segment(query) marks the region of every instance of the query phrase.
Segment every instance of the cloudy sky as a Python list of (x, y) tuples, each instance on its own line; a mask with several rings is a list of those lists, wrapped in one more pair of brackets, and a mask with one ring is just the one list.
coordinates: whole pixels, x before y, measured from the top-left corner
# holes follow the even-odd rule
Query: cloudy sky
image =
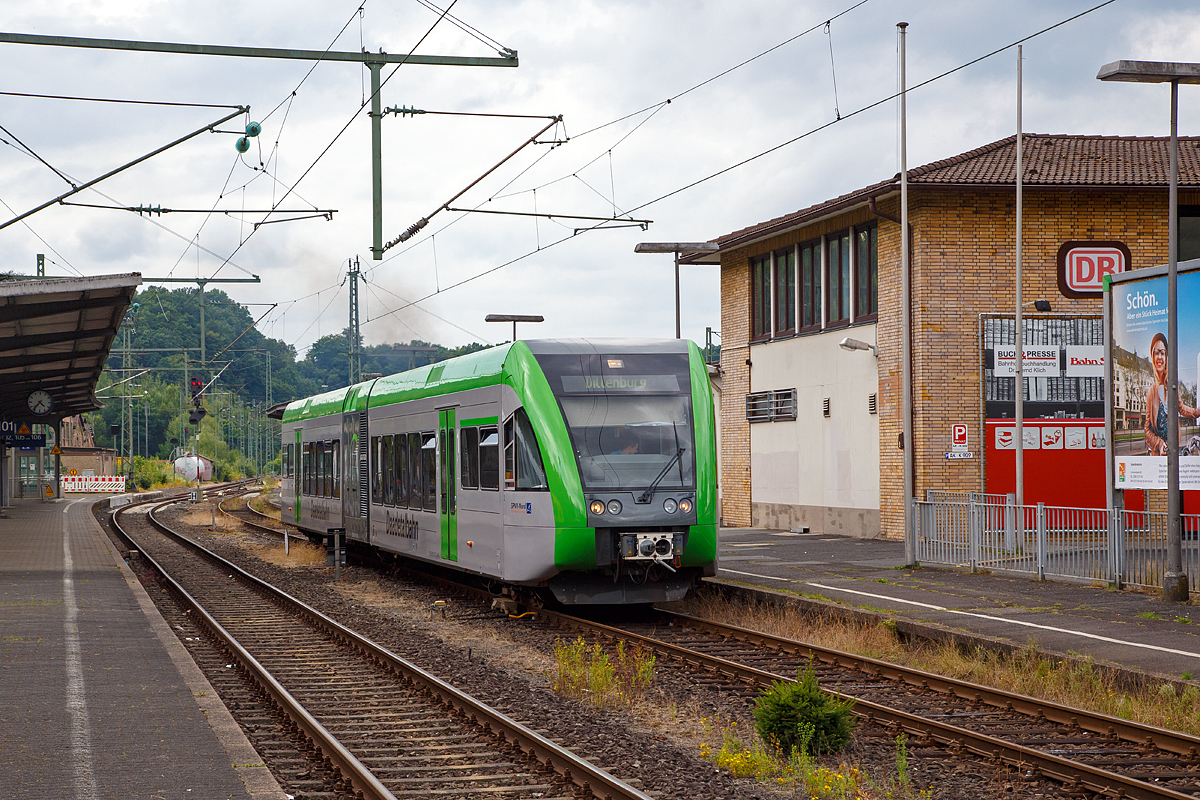
[[(647, 231), (633, 227), (573, 233), (595, 223), (441, 211), (417, 237), (371, 260), (370, 122), (361, 107), (369, 91), (367, 71), (355, 64), (152, 54), (1, 44), (2, 91), (215, 106), (117, 104), (0, 95), (0, 211), (6, 220), (202, 127), (230, 112), (217, 106), (249, 106), (252, 111), (153, 158), (70, 198), (72, 203), (227, 211), (140, 216), (126, 211), (56, 205), (0, 230), (0, 268), (33, 272), (37, 252), (47, 254), (50, 274), (83, 275), (137, 271), (148, 277), (260, 277), (262, 283), (220, 286), (251, 309), (263, 332), (305, 350), (315, 339), (347, 325), (347, 259), (359, 257), (367, 282), (360, 294), (367, 343), (424, 339), (450, 345), (507, 340), (510, 327), (482, 321), (487, 313), (542, 314), (546, 322), (522, 329), (521, 336), (673, 336), (673, 264), (669, 255), (634, 255), (638, 241), (704, 241), (887, 178), (899, 170), (897, 103), (853, 113), (894, 93), (898, 83), (896, 21), (908, 21), (908, 84), (914, 85), (1095, 6), (1101, 0), (836, 0), (457, 1), (449, 13), (483, 36), (469, 34), (419, 0), (329, 0), (265, 3), (96, 0), (5, 2), (5, 32), (298, 49), (493, 56), (498, 45), (519, 51), (520, 68), (403, 65), (384, 84), (382, 103), (431, 110), (563, 117), (564, 123), (527, 148), (453, 203), (458, 208), (653, 219)], [(1183, 0), (1120, 0), (1024, 43), (1026, 132), (1165, 136), (1168, 116), (1168, 88), (1101, 83), (1094, 79), (1100, 65), (1118, 59), (1200, 61), (1200, 8)], [(538, 131), (543, 120), (428, 115), (383, 120), (384, 240), (434, 211)], [(1014, 132), (1015, 57), (1013, 48), (912, 92), (909, 101), (909, 164), (916, 166), (991, 142)], [(720, 329), (717, 268), (697, 266), (682, 276), (683, 335), (703, 343), (706, 326)], [(1200, 123), (1200, 86), (1181, 89), (1180, 133), (1193, 134)], [(235, 152), (236, 134), (252, 119), (263, 131), (244, 157)], [(843, 120), (722, 175), (679, 190), (837, 119)], [(332, 220), (310, 219), (254, 227), (254, 222), (301, 216), (306, 209), (338, 209)]]

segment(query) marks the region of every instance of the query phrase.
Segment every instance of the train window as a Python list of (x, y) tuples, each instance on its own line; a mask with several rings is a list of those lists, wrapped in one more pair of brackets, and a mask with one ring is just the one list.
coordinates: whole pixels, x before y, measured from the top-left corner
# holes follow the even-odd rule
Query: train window
[(377, 505), (382, 503), (382, 479), (381, 475), (382, 465), (380, 454), (381, 444), (381, 438), (378, 436), (373, 436), (370, 440), (371, 474), (371, 487), (372, 503)]
[(331, 442), (329, 461), (330, 468), (327, 475), (327, 481), (330, 488), (329, 496), (335, 498), (339, 498), (341, 482), (340, 477), (340, 440), (336, 439)]
[(314, 441), (313, 446), (313, 477), (312, 496), (322, 496), (324, 484), (323, 481), (324, 471), (323, 448), (323, 443)]
[(515, 489), (516, 460), (515, 458), (516, 440), (514, 432), (514, 420), (511, 416), (504, 424), (504, 488), (510, 490)]
[(494, 490), (499, 488), (499, 432), (497, 427), (481, 427), (479, 431), (479, 479), (481, 488)]
[(301, 493), (305, 495), (309, 494), (309, 476), (311, 468), (311, 459), (307, 445), (301, 444), (301, 476), (300, 481)]
[(407, 504), (410, 508), (417, 509), (422, 508), (421, 493), (422, 480), (421, 475), (421, 448), (420, 433), (408, 433), (409, 484), (409, 489), (407, 497)]
[(317, 468), (315, 443), (310, 442), (305, 445), (305, 456), (307, 463), (305, 482), (305, 493), (311, 496), (315, 495), (315, 477)]
[(384, 505), (395, 506), (394, 445), (393, 436), (387, 435), (382, 437), (381, 459), (382, 463), (383, 497)]
[(462, 488), (477, 488), (479, 484), (479, 429), (474, 427), (460, 429), (460, 449), (461, 476), (460, 483)]
[(322, 468), (320, 468), (320, 477), (322, 477), (322, 485), (320, 485), (320, 497), (327, 498), (332, 494), (332, 483), (334, 483), (334, 443), (331, 441), (323, 441), (320, 445), (320, 463), (322, 463)]
[(505, 488), (520, 490), (545, 490), (548, 486), (539, 447), (526, 412), (521, 407), (505, 423)]
[(421, 433), (421, 473), (422, 505), (425, 510), (436, 510), (436, 481), (437, 477), (436, 458), (437, 439), (433, 432)]
[(395, 506), (403, 507), (407, 505), (409, 490), (407, 434), (397, 434), (395, 438), (394, 451), (395, 475)]

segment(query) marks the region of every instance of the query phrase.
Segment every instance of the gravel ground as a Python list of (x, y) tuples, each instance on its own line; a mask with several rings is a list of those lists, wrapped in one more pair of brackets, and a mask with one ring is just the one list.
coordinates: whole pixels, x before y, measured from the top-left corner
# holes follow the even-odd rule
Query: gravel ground
[[(341, 583), (333, 583), (333, 569), (311, 564), (321, 556), (293, 543), (291, 560), (284, 560), (282, 546), (233, 529), (213, 533), (206, 530), (210, 519), (207, 506), (190, 509), (178, 506), (161, 512), (164, 522), (191, 532), (201, 544), (441, 678), (462, 689), (659, 798), (774, 798), (806, 796), (804, 792), (734, 777), (699, 755), (702, 743), (719, 750), (722, 728), (752, 731), (751, 694), (736, 695), (710, 688), (711, 681), (660, 660), (651, 697), (630, 712), (602, 710), (560, 697), (551, 690), (554, 643), (561, 635), (537, 623), (513, 619), (437, 588), (416, 583), (376, 567), (344, 566)], [(909, 748), (910, 792), (899, 792), (894, 784), (896, 748), (892, 736), (879, 726), (861, 727), (837, 761), (860, 768), (878, 785), (863, 792), (865, 797), (996, 798), (1059, 797), (1052, 785), (1014, 780), (1016, 773), (979, 762), (953, 758), (940, 748)], [(445, 609), (431, 605), (439, 599), (447, 602)]]

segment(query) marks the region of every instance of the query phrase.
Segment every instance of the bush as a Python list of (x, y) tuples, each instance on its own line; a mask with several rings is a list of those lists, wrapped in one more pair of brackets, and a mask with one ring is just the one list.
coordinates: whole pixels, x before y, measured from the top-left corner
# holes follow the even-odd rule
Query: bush
[(753, 713), (758, 733), (764, 743), (786, 758), (798, 751), (806, 751), (813, 755), (839, 752), (849, 741), (853, 731), (852, 700), (824, 693), (820, 690), (811, 660), (806, 669), (798, 671), (796, 682), (777, 681), (757, 699)]

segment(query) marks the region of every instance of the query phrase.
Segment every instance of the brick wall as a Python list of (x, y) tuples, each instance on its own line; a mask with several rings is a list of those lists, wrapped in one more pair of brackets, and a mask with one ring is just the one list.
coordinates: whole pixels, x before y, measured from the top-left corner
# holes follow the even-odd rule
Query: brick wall
[[(910, 186), (910, 219), (913, 227), (912, 274), (913, 307), (912, 326), (913, 359), (915, 495), (921, 497), (927, 488), (955, 491), (979, 491), (982, 485), (981, 459), (958, 461), (945, 460), (952, 422), (967, 422), (980, 451), (983, 424), (979, 314), (1013, 312), (1015, 285), (1015, 200), (1013, 191), (974, 191), (914, 190)], [(1024, 300), (1049, 299), (1056, 314), (1100, 314), (1100, 299), (1068, 299), (1059, 293), (1057, 283), (1057, 251), (1067, 240), (1118, 240), (1130, 247), (1133, 269), (1163, 263), (1167, 252), (1166, 194), (1159, 192), (1101, 192), (1026, 191), (1024, 196), (1023, 291)], [(884, 223), (880, 231), (881, 267), (881, 394), (888, 405), (881, 412), (881, 467), (886, 477), (881, 488), (881, 519), (884, 536), (903, 536), (901, 454), (895, 445), (900, 426), (898, 225)], [(897, 254), (884, 265), (885, 233), (889, 253), (894, 246)], [(886, 269), (888, 294), (884, 293)]]
[[(981, 489), (981, 460), (947, 461), (951, 423), (968, 422), (976, 451), (982, 451), (982, 406), (979, 314), (1012, 312), (1014, 300), (1015, 202), (1013, 190), (943, 190), (910, 186), (909, 216), (912, 227), (913, 354), (915, 494), (923, 497), (926, 488), (967, 491)], [(725, 525), (750, 525), (750, 484), (749, 427), (744, 417), (744, 395), (750, 391), (753, 349), (748, 346), (750, 297), (749, 258), (875, 218), (879, 224), (879, 294), (878, 345), (881, 524), (884, 537), (903, 536), (903, 458), (898, 446), (902, 412), (900, 349), (900, 225), (874, 216), (864, 207), (722, 255), (722, 506)], [(1167, 197), (1165, 192), (1040, 190), (1027, 188), (1024, 195), (1023, 288), (1024, 300), (1049, 299), (1055, 313), (1101, 313), (1099, 299), (1073, 300), (1060, 295), (1057, 286), (1057, 250), (1067, 240), (1118, 240), (1130, 247), (1133, 269), (1164, 263), (1167, 252)], [(899, 199), (894, 197), (879, 202), (882, 212), (899, 216)], [(1200, 196), (1181, 193), (1180, 204), (1200, 203)]]

